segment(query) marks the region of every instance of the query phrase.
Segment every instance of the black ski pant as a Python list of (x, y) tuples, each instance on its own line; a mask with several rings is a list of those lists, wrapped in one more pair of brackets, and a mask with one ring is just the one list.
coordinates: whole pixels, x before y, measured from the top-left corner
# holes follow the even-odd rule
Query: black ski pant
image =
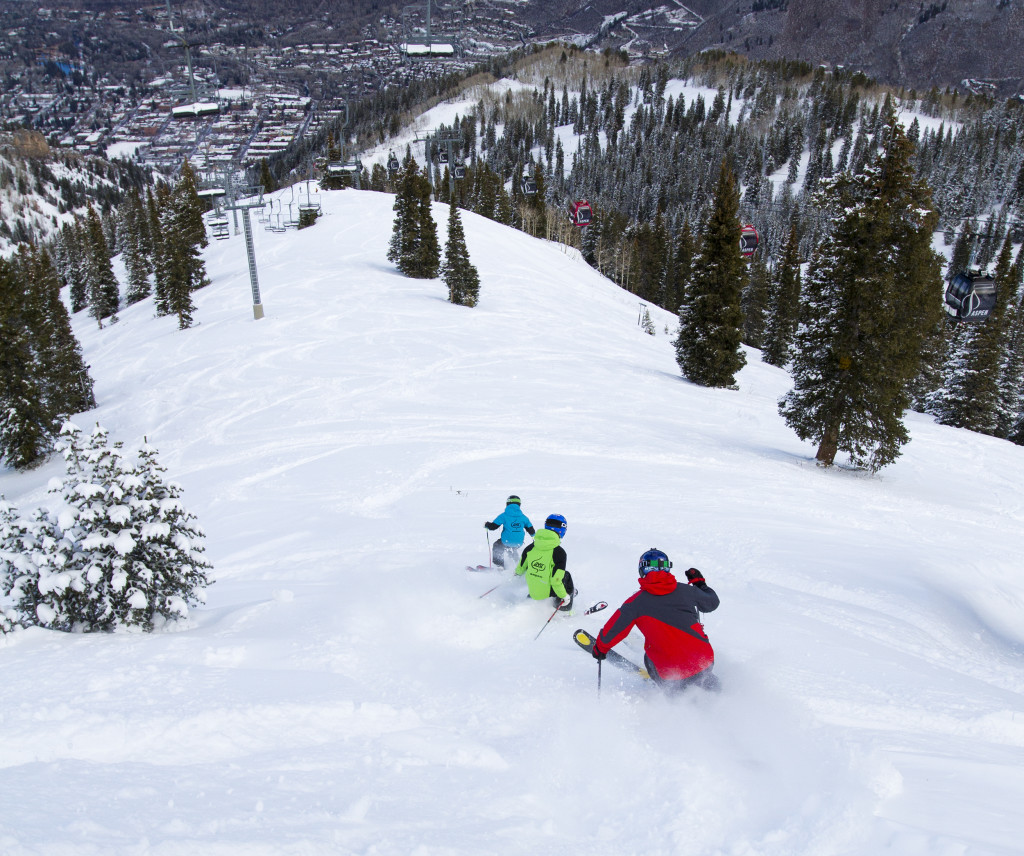
[[(571, 601), (575, 590), (573, 580), (569, 572), (565, 570), (563, 577), (563, 584), (566, 592)], [(550, 597), (551, 596), (559, 605), (563, 599), (556, 595), (552, 588)]]
[(670, 694), (680, 693), (692, 687), (698, 687), (708, 691), (721, 692), (721, 685), (717, 676), (713, 674), (713, 666), (685, 679), (665, 679), (660, 676), (655, 666), (645, 654), (644, 660), (645, 666), (653, 681)]
[(492, 558), (495, 565), (502, 568), (508, 567), (515, 568), (519, 558), (519, 547), (507, 544), (499, 538), (492, 546)]

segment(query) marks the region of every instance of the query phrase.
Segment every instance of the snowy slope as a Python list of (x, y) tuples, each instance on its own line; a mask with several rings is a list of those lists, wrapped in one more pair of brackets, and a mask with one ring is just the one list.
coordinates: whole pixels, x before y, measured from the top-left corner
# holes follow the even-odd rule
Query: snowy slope
[[(973, 854), (1018, 854), (1024, 834), (1024, 582), (1019, 573), (1024, 449), (910, 416), (913, 439), (898, 462), (873, 478), (840, 468), (824, 473), (775, 412), (788, 377), (750, 352), (736, 391), (699, 389), (679, 377), (671, 345), (672, 316), (656, 311), (657, 336), (639, 330), (637, 301), (559, 247), (464, 213), (468, 245), (483, 282), (479, 308), (450, 306), (443, 283), (405, 279), (385, 259), (393, 214), (387, 194), (324, 192), (325, 217), (303, 232), (255, 234), (265, 318), (254, 322), (243, 243), (237, 236), (206, 251), (212, 285), (196, 294), (198, 326), (182, 333), (144, 301), (105, 329), (75, 317), (101, 407), (76, 419), (86, 429), (98, 420), (130, 449), (148, 438), (204, 527), (217, 581), (186, 627), (154, 635), (70, 636), (30, 630), (0, 641), (0, 852), (7, 854), (562, 854)], [(550, 612), (511, 582), (480, 600), (501, 577), (462, 570), (487, 558), (484, 523), (514, 491), (536, 525), (555, 511), (570, 521), (565, 545), (583, 604), (632, 594), (638, 555), (652, 545), (705, 572), (723, 605), (705, 618), (725, 692), (672, 701), (606, 667), (599, 699), (596, 666), (570, 639), (576, 625), (596, 631), (608, 615), (556, 619), (533, 641)], [(31, 474), (0, 473), (0, 493), (23, 508), (45, 501), (54, 462)], [(443, 241), (446, 207), (434, 208)]]

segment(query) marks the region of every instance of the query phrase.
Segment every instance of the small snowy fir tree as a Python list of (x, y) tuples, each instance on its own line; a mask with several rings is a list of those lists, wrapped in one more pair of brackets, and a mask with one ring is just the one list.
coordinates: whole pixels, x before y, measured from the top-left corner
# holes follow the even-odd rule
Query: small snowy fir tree
[(26, 516), (19, 517), (12, 508), (6, 514), (0, 511), (0, 574), (4, 594), (12, 599), (18, 624), (36, 625), (63, 630), (72, 630), (84, 588), (81, 572), (70, 564), (73, 544), (60, 536), (56, 519), (51, 517), (42, 509), (35, 509)]
[(640, 326), (643, 331), (652, 336), (656, 336), (656, 330), (647, 307), (644, 307), (643, 314)]
[(28, 521), (21, 536), (33, 559), (22, 563), (16, 575), (9, 575), (9, 589), (26, 619), (52, 629), (109, 632), (127, 626), (151, 631), (159, 621), (186, 617), (189, 606), (202, 601), (209, 565), (203, 558), (203, 533), (180, 501), (180, 487), (164, 481), (153, 448), (143, 447), (137, 465), (127, 466), (119, 443), (109, 445), (107, 432), (99, 426), (84, 442), (77, 426), (65, 423), (57, 449), (66, 457), (67, 477), (51, 488), (62, 500), (56, 512)]
[[(16, 536), (17, 509), (0, 496), (0, 585), (5, 596), (10, 594), (8, 580), (15, 572), (14, 563), (20, 555), (21, 546)], [(0, 605), (0, 636), (9, 633), (16, 629), (20, 624), (16, 613), (4, 605)]]

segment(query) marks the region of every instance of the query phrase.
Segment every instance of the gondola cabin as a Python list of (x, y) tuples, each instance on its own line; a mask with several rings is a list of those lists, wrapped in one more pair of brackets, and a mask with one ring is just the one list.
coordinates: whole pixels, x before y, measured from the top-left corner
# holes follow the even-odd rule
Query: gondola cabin
[(532, 177), (524, 176), (521, 180), (520, 186), (522, 194), (529, 196), (537, 194), (537, 186), (535, 181)]
[(443, 148), (438, 150), (436, 156), (436, 160), (440, 165), (444, 165), (449, 163), (449, 159), (447, 150)]
[(465, 177), (466, 168), (464, 164), (454, 164), (451, 169), (452, 177), (456, 180), (463, 180)]
[(400, 163), (397, 157), (394, 153), (391, 153), (387, 162), (387, 170), (392, 176), (398, 173), (400, 167)]
[(751, 225), (744, 225), (741, 230), (740, 242), (739, 244), (741, 254), (746, 258), (750, 258), (755, 252), (759, 244), (759, 236), (757, 230)]
[(587, 201), (582, 200), (573, 203), (570, 212), (570, 218), (573, 224), (580, 227), (584, 227), (590, 225), (592, 217), (592, 211), (591, 207)]
[(957, 273), (946, 287), (944, 298), (944, 310), (956, 321), (981, 322), (986, 320), (996, 305), (997, 295), (994, 276), (976, 269)]

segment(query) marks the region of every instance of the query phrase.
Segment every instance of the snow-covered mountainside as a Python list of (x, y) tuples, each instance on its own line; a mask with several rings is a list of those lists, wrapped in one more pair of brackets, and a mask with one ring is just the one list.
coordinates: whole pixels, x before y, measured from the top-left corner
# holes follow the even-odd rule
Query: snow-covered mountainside
[[(736, 391), (697, 388), (679, 377), (672, 346), (675, 318), (652, 307), (656, 336), (640, 330), (638, 302), (561, 247), (464, 213), (468, 248), (483, 282), (477, 309), (450, 305), (442, 282), (406, 279), (386, 261), (393, 197), (349, 190), (323, 193), (324, 217), (302, 232), (255, 232), (264, 318), (254, 321), (243, 240), (236, 235), (206, 250), (212, 285), (196, 293), (196, 327), (182, 332), (144, 300), (101, 331), (85, 314), (74, 318), (101, 404), (75, 420), (85, 429), (98, 421), (131, 451), (147, 438), (203, 525), (215, 578), (207, 600), (177, 632), (76, 636), (29, 629), (0, 639), (0, 850), (6, 854), (526, 854), (987, 854), (1017, 853), (1024, 834), (1024, 585), (1020, 573), (1024, 448), (908, 415), (912, 440), (897, 463), (873, 477), (844, 468), (822, 471), (775, 411), (789, 378), (750, 351)], [(705, 618), (724, 691), (670, 700), (627, 674), (598, 668), (572, 641), (576, 626), (596, 632), (612, 611), (584, 617), (581, 608), (601, 598), (615, 605), (635, 590), (637, 558), (652, 545), (667, 551), (678, 572), (698, 566), (723, 603)], [(512, 492), (537, 526), (550, 512), (566, 515), (568, 562), (580, 592), (577, 616), (552, 620), (547, 604), (528, 601), (518, 581), (462, 569), (487, 560), (485, 523)], [(0, 493), (23, 509), (47, 502), (46, 481), (63, 470), (57, 461), (29, 473), (0, 472)], [(443, 241), (448, 209), (437, 204), (434, 213)], [(635, 638), (618, 649), (636, 658)]]
[(66, 223), (81, 215), (91, 205), (116, 204), (127, 187), (141, 183), (137, 168), (124, 161), (109, 161), (96, 157), (86, 157), (73, 152), (51, 149), (41, 134), (21, 130), (0, 135), (0, 255), (10, 255), (19, 243), (45, 241)]

